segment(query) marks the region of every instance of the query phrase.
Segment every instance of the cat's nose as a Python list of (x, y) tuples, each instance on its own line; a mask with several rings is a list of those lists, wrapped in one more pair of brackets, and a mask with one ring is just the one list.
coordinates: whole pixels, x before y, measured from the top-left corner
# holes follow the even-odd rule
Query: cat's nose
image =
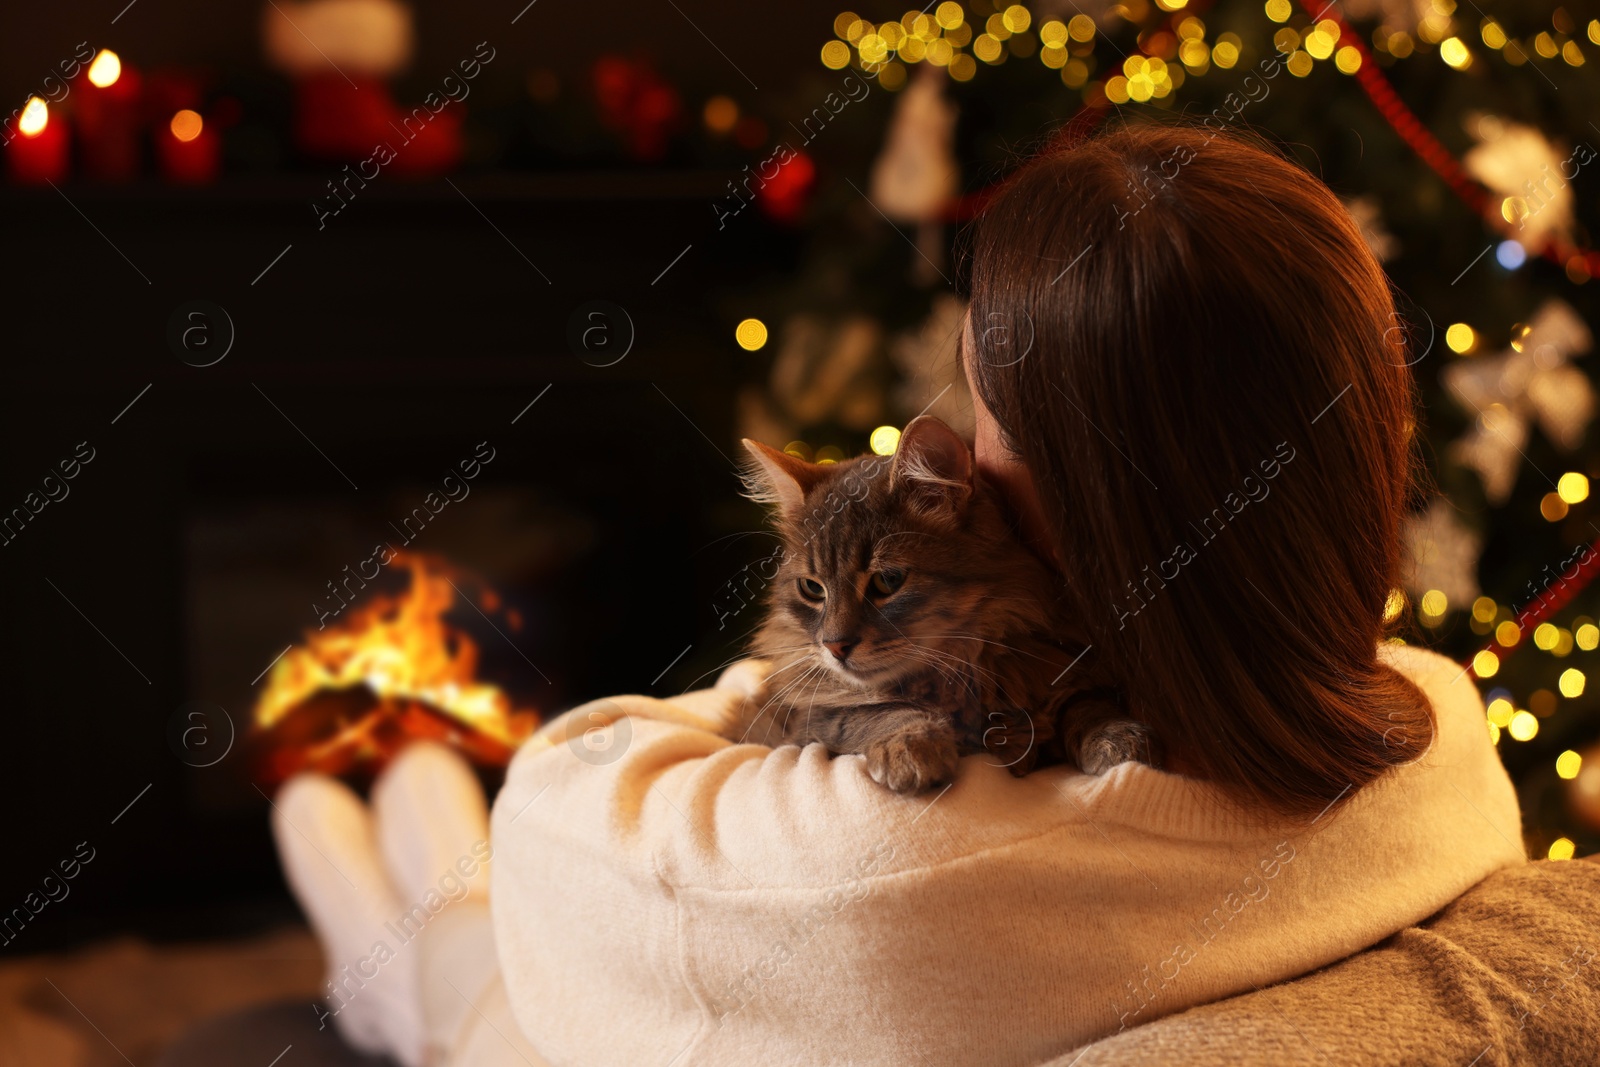
[(853, 639), (834, 641), (825, 641), (824, 645), (840, 663), (846, 661), (851, 651), (859, 642)]

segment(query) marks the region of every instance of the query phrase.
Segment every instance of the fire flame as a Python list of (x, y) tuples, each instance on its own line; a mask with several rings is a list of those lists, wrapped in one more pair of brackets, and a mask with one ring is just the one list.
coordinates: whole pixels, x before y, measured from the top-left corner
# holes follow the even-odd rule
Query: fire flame
[(320, 631), (308, 631), (305, 644), (291, 648), (275, 665), (255, 709), (255, 725), (264, 731), (287, 717), (308, 698), (321, 691), (365, 686), (381, 699), (423, 702), (506, 746), (514, 747), (527, 738), (538, 718), (533, 713), (513, 711), (509, 697), (498, 687), (477, 681), (478, 649), (474, 640), (443, 618), (456, 601), (457, 590), (445, 570), (421, 556), (400, 552), (392, 562), (410, 571), (410, 588), (396, 596), (374, 595), (370, 603), (353, 610), (347, 620)]

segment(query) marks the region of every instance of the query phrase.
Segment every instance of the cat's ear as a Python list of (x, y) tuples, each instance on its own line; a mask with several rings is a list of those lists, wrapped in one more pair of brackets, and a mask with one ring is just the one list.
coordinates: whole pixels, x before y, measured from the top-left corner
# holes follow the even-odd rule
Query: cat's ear
[(913, 420), (903, 431), (897, 446), (891, 471), (891, 486), (898, 493), (905, 493), (910, 503), (919, 510), (929, 513), (961, 514), (971, 499), (974, 489), (974, 466), (972, 454), (965, 442), (943, 422), (932, 416), (923, 415)]
[(742, 443), (750, 457), (742, 472), (747, 497), (760, 503), (777, 506), (784, 515), (791, 516), (799, 513), (806, 494), (826, 473), (824, 468), (750, 439), (743, 439)]

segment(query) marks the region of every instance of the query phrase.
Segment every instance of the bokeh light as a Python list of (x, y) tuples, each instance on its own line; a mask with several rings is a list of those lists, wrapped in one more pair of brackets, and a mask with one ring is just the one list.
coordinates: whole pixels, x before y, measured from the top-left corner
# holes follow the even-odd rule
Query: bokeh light
[(894, 426), (883, 425), (878, 427), (872, 431), (869, 441), (871, 449), (875, 454), (885, 456), (893, 454), (897, 447), (902, 432)]
[(187, 142), (195, 140), (201, 133), (203, 126), (203, 118), (196, 112), (189, 109), (183, 109), (174, 114), (169, 124), (169, 128), (174, 137), (181, 142)]
[(749, 351), (756, 351), (764, 347), (768, 339), (768, 329), (762, 321), (756, 318), (746, 318), (737, 325), (735, 332), (735, 339), (740, 346)]
[(91, 63), (87, 73), (88, 81), (97, 88), (106, 88), (115, 83), (121, 75), (122, 66), (119, 57), (113, 52), (107, 49), (101, 49)]

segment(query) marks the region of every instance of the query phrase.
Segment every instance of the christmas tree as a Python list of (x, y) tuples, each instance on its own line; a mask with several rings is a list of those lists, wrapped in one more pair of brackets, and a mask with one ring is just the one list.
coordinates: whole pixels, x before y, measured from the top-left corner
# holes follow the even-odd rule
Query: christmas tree
[[(1586, 585), (1600, 567), (1600, 517), (1589, 482), (1600, 475), (1589, 326), (1600, 258), (1588, 244), (1594, 164), (1600, 144), (1600, 23), (1537, 0), (1493, 17), (1452, 0), (1347, 0), (1341, 3), (1043, 0), (1028, 5), (947, 0), (925, 10), (844, 12), (818, 32), (820, 74), (830, 74), (869, 123), (793, 126), (804, 144), (747, 186), (758, 199), (785, 191), (781, 176), (803, 173), (805, 198), (782, 201), (802, 236), (798, 271), (762, 303), (774, 325), (767, 384), (747, 390), (740, 413), (745, 432), (817, 461), (894, 447), (897, 426), (926, 407), (960, 428), (971, 410), (952, 352), (962, 313), (950, 247), (993, 185), (1064, 122), (1073, 133), (1158, 111), (1216, 128), (1265, 132), (1343, 197), (1394, 282), (1422, 399), (1423, 485), (1407, 529), (1411, 564), (1387, 608), (1398, 639), (1434, 647), (1470, 669), (1487, 699), (1489, 731), (1518, 787), (1530, 854), (1560, 859), (1600, 849), (1600, 684), (1588, 692), (1586, 675), (1600, 666), (1600, 584)], [(820, 94), (819, 120), (841, 111)]]

